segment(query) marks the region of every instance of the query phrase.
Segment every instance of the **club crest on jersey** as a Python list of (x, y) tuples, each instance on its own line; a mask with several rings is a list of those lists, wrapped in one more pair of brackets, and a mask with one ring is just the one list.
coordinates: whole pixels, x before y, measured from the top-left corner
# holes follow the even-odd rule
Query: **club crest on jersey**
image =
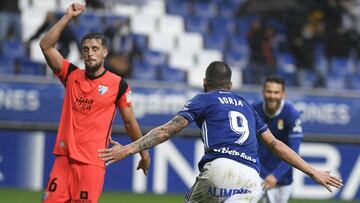
[(98, 91), (101, 95), (105, 94), (108, 90), (108, 87), (103, 85), (99, 85), (98, 87)]
[(283, 130), (284, 128), (284, 120), (283, 119), (279, 119), (277, 125), (278, 130)]

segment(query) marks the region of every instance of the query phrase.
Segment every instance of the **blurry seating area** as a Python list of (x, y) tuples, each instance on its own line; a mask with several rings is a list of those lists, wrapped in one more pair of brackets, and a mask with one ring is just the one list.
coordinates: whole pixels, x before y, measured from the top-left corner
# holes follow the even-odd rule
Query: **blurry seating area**
[[(120, 0), (104, 1), (98, 0), (99, 7), (91, 7), (71, 24), (59, 47), (65, 57), (81, 66), (82, 62), (79, 52), (79, 41), (86, 32), (103, 32), (109, 41), (110, 54), (106, 62), (106, 68), (129, 79), (139, 80), (180, 83), (200, 87), (206, 66), (214, 60), (222, 60), (228, 63), (234, 71), (233, 87), (238, 88), (244, 85), (260, 85), (265, 76), (271, 74), (278, 74), (283, 76), (289, 86), (308, 88), (360, 89), (360, 64), (359, 60), (360, 40), (353, 11), (358, 6), (356, 1), (342, 1), (332, 0), (301, 3), (295, 0), (200, 0), (146, 0), (130, 1)], [(0, 74), (23, 74), (48, 75), (39, 46), (39, 38), (53, 22), (61, 16), (65, 9), (72, 1), (68, 0), (19, 0), (22, 24), (22, 41), (13, 38), (10, 32), (5, 39), (0, 42)], [(48, 20), (51, 13), (54, 19)], [(37, 29), (43, 26), (43, 30)]]

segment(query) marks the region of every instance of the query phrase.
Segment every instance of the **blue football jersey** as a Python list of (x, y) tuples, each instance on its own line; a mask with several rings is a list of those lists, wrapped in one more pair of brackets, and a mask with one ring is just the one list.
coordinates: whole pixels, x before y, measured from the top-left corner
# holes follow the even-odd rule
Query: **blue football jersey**
[(204, 144), (205, 153), (198, 165), (201, 172), (204, 164), (217, 158), (228, 158), (240, 162), (253, 168), (259, 172), (259, 162), (257, 154), (257, 149), (258, 145), (256, 136), (268, 130), (267, 126), (257, 114), (251, 105), (248, 103), (241, 97), (229, 91), (212, 91), (214, 92), (201, 93), (195, 96), (187, 102), (182, 110), (177, 114), (184, 117), (191, 123), (194, 120), (201, 130), (202, 140)]
[[(268, 126), (273, 135), (278, 139), (287, 145), (291, 148), (298, 153), (299, 149), (300, 143), (303, 137), (301, 122), (300, 117), (300, 113), (289, 103), (283, 100), (280, 108), (273, 117), (268, 116), (264, 111), (264, 103), (262, 102), (255, 104), (254, 107), (259, 115)], [(260, 176), (263, 178), (272, 173), (278, 180), (278, 185), (288, 185), (292, 183), (293, 179), (292, 175), (293, 173), (291, 166), (274, 155), (265, 144), (261, 141), (259, 141), (259, 145), (258, 152), (260, 163)]]

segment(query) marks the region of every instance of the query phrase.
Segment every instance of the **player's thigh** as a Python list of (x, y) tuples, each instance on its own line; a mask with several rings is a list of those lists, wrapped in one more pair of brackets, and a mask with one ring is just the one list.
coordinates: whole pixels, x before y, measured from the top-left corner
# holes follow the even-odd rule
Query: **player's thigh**
[(68, 157), (64, 156), (59, 156), (55, 158), (53, 166), (44, 192), (42, 202), (45, 203), (49, 203), (66, 202), (70, 200), (69, 182), (70, 180), (70, 170), (71, 170), (69, 161)]
[(213, 197), (208, 195), (208, 191), (211, 186), (211, 183), (207, 180), (208, 179), (203, 177), (205, 173), (201, 173), (196, 179), (195, 183), (193, 185), (188, 193), (186, 194), (184, 202), (187, 203), (214, 203), (218, 200)]
[(96, 203), (100, 196), (103, 188), (105, 172), (105, 168), (100, 167), (96, 166), (78, 163), (73, 163), (72, 165), (73, 171), (71, 179), (71, 183), (70, 187), (71, 193), (71, 197), (72, 201), (79, 202), (87, 202)]
[(267, 198), (269, 203), (287, 203), (290, 197), (292, 190), (293, 186), (292, 184), (290, 185), (277, 187), (267, 191)]

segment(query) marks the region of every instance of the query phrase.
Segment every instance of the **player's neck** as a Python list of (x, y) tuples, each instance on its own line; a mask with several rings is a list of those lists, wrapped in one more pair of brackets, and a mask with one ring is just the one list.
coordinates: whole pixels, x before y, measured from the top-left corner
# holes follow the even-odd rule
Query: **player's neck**
[(272, 117), (273, 116), (274, 116), (279, 109), (280, 108), (272, 109), (265, 108), (265, 111), (267, 115)]
[(205, 92), (209, 92), (222, 91), (231, 91), (229, 89), (223, 88), (207, 88), (206, 87)]
[(102, 65), (100, 68), (95, 71), (92, 71), (88, 69), (85, 70), (86, 76), (91, 79), (95, 79), (103, 75), (106, 71), (106, 70)]

